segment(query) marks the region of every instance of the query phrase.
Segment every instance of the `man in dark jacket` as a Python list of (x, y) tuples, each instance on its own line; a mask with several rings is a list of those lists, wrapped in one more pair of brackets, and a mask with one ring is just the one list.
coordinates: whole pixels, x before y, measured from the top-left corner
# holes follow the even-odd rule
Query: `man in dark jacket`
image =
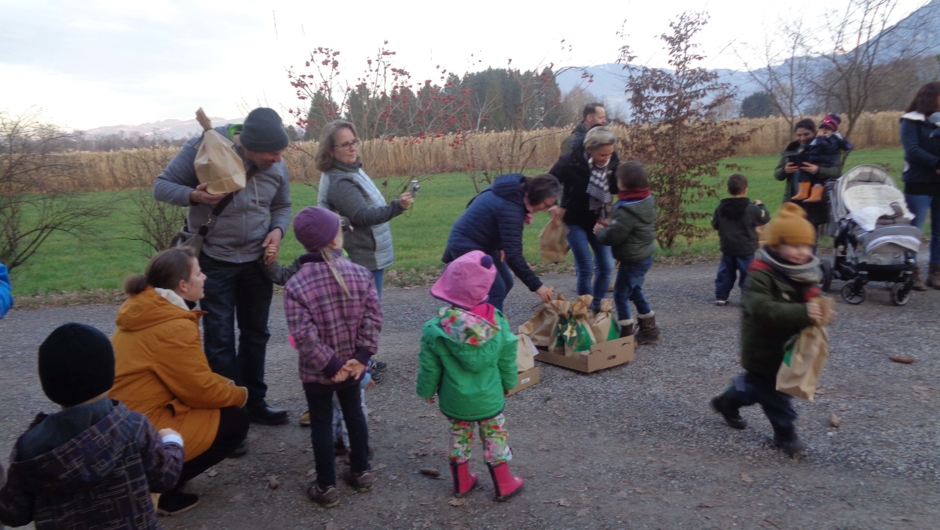
[(492, 257), (497, 269), (497, 275), (489, 292), (488, 302), (501, 311), (507, 294), (513, 285), (512, 274), (516, 275), (531, 291), (539, 295), (545, 303), (551, 301), (552, 289), (544, 285), (528, 265), (523, 254), (523, 230), (525, 225), (530, 223), (533, 213), (547, 210), (555, 205), (561, 193), (561, 185), (553, 175), (543, 175), (527, 178), (520, 174), (508, 174), (497, 177), (492, 184), (470, 201), (466, 210), (453, 225), (442, 260), (447, 264), (472, 250), (480, 250)]
[(601, 126), (606, 125), (606, 110), (602, 104), (594, 102), (584, 106), (582, 113), (583, 119), (562, 142), (560, 156), (572, 151), (574, 146), (573, 142), (576, 137), (583, 136), (593, 127), (599, 125)]
[(722, 200), (712, 216), (711, 224), (719, 233), (722, 256), (715, 282), (716, 305), (725, 306), (737, 277), (739, 287), (744, 290), (748, 270), (758, 246), (756, 227), (764, 225), (770, 220), (770, 215), (759, 199), (751, 203), (747, 196), (748, 187), (746, 176), (739, 174), (732, 174), (728, 180), (728, 191), (731, 197)]

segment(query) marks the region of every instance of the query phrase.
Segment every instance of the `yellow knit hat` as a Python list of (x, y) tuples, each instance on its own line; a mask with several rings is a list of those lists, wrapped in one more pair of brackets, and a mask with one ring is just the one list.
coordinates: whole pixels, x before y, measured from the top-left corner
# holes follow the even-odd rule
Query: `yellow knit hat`
[(767, 242), (770, 246), (781, 245), (796, 245), (801, 244), (814, 245), (816, 241), (816, 231), (812, 224), (806, 219), (806, 212), (802, 207), (794, 203), (784, 203), (774, 218), (768, 223), (764, 234)]

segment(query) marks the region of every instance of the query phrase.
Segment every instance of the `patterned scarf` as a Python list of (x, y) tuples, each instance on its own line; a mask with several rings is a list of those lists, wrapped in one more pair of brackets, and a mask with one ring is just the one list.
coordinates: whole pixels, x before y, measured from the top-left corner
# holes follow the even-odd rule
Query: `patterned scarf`
[(757, 258), (794, 282), (814, 284), (820, 282), (819, 259), (814, 255), (810, 262), (801, 265), (784, 262), (779, 256), (771, 250), (765, 247), (757, 251)]
[(585, 151), (585, 156), (588, 157), (588, 165), (590, 169), (590, 178), (587, 190), (589, 197), (589, 209), (593, 211), (603, 210), (606, 218), (606, 206), (610, 201), (610, 194), (607, 182), (607, 166), (609, 162), (602, 167), (595, 165), (592, 158)]

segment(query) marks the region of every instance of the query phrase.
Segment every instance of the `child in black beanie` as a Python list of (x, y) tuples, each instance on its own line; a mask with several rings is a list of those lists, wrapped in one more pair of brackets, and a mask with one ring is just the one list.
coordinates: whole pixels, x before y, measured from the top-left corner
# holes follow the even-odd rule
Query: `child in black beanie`
[(49, 415), (40, 413), (14, 446), (7, 481), (0, 491), (0, 522), (13, 526), (22, 526), (34, 520), (37, 530), (57, 528), (103, 528), (160, 529), (150, 493), (170, 490), (178, 481), (184, 458), (183, 441), (177, 432), (167, 428), (158, 433), (144, 415), (128, 410), (122, 403), (106, 398), (114, 380), (114, 355), (110, 340), (95, 327), (70, 322), (54, 330), (39, 348), (38, 360), (41, 385), (48, 398), (62, 407), (62, 411)]

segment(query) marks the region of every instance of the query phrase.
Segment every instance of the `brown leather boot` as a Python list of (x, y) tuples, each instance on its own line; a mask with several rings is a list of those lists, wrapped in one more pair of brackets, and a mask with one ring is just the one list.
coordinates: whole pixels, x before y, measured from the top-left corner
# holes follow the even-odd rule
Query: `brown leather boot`
[(915, 265), (913, 269), (913, 280), (912, 289), (916, 291), (926, 291), (929, 289), (922, 280), (920, 276), (920, 270), (918, 265)]
[(823, 198), (824, 186), (820, 185), (813, 185), (810, 192), (809, 198), (804, 201), (806, 202), (820, 202)]
[(639, 330), (635, 336), (636, 343), (640, 345), (651, 344), (661, 339), (662, 335), (655, 321), (655, 313), (652, 311), (646, 315), (638, 315), (637, 319), (639, 327)]
[(633, 318), (628, 320), (618, 320), (617, 322), (620, 328), (620, 338), (624, 338), (633, 335), (635, 331), (635, 326)]
[(940, 290), (940, 264), (930, 263), (928, 271), (928, 276), (925, 285), (934, 289)]
[(810, 195), (810, 182), (799, 182), (799, 192), (795, 195), (791, 197), (791, 200), (803, 200), (807, 199)]

